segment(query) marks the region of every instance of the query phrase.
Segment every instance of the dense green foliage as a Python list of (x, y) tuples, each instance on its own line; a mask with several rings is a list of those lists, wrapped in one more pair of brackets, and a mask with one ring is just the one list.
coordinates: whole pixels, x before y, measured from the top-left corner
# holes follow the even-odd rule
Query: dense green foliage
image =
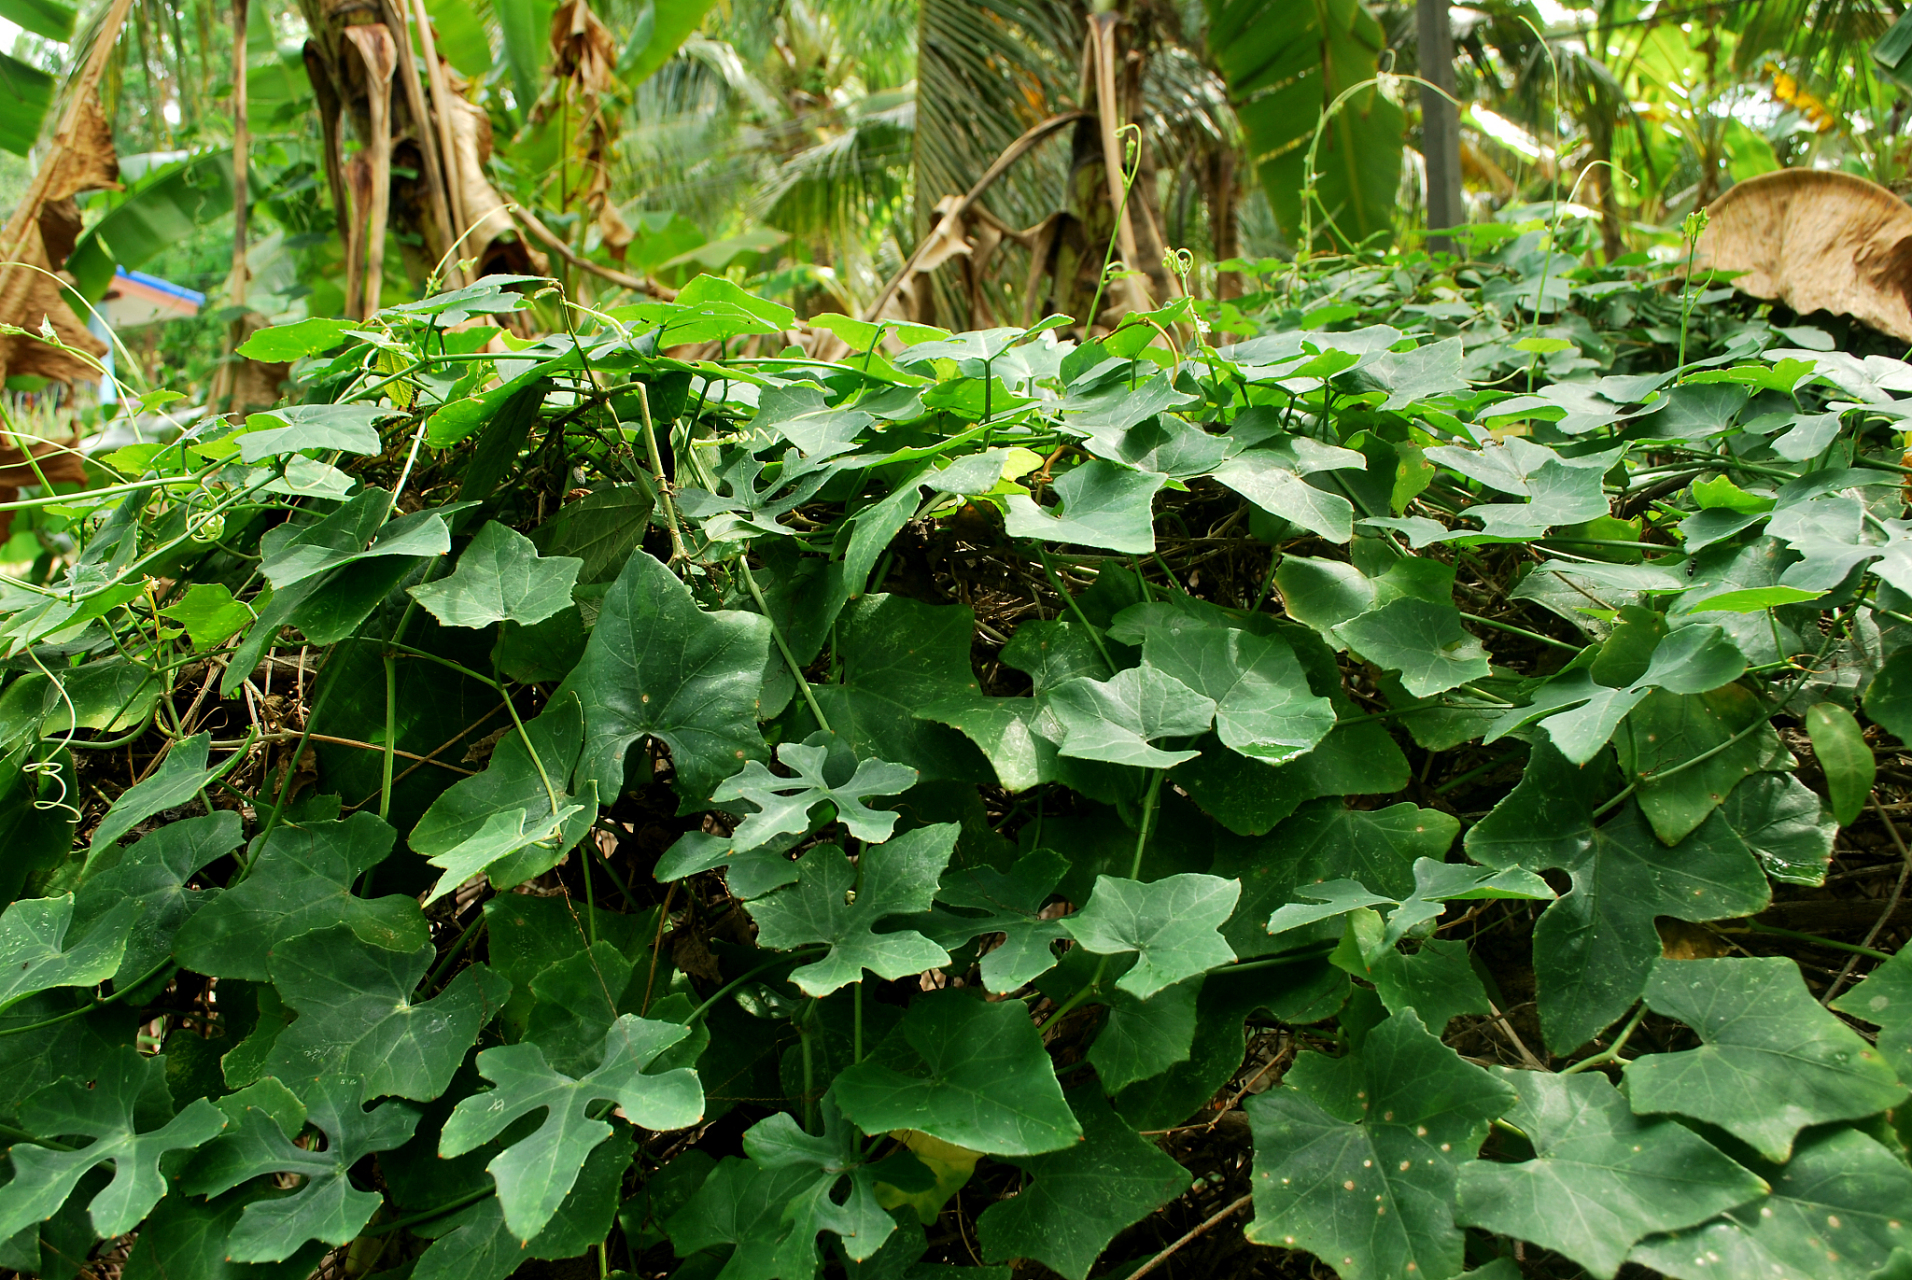
[[(1245, 299), (1176, 303), (1080, 346), (1042, 325), (964, 333), (819, 317), (855, 354), (675, 358), (685, 344), (759, 342), (793, 325), (789, 311), (718, 278), (604, 314), (569, 308), (548, 280), (494, 278), (356, 323), (316, 319), (259, 333), (247, 354), (299, 361), (295, 403), (247, 419), (164, 425), (165, 395), (146, 397), (141, 442), (95, 457), (90, 490), (27, 497), (49, 551), (3, 598), (6, 908), (0, 922), (0, 1120), (13, 1142), (0, 1195), (1, 1266), (58, 1277), (125, 1236), (127, 1277), (355, 1274), (500, 1280), (556, 1260), (681, 1277), (915, 1276), (1029, 1260), (1075, 1280), (1138, 1260), (1241, 1196), (1250, 1266), (1272, 1275), (1312, 1254), (1343, 1277), (1614, 1274), (1629, 1258), (1667, 1276), (1871, 1277), (1908, 1264), (1912, 1174), (1899, 1121), (1912, 1073), (1912, 997), (1903, 960), (1854, 944), (1772, 924), (1825, 881), (1844, 825), (1878, 822), (1876, 746), (1912, 735), (1912, 577), (1900, 432), (1912, 372), (1634, 261), (1583, 267), (1573, 236), (1536, 221), (1478, 227), (1464, 261), (1407, 256), (1266, 267)], [(571, 329), (522, 341), (484, 323), (536, 297)]]

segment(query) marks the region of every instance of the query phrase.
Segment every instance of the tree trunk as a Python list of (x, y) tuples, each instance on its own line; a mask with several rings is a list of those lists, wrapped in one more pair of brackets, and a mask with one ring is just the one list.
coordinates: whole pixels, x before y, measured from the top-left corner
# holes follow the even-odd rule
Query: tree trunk
[(1456, 90), (1448, 0), (1417, 0), (1418, 56), (1421, 78), (1439, 89), (1422, 86), (1422, 149), (1426, 178), (1426, 224), (1430, 233), (1426, 244), (1429, 252), (1450, 253), (1455, 249), (1451, 237), (1432, 233), (1461, 225), (1468, 220), (1462, 187), (1457, 108), (1450, 99)]

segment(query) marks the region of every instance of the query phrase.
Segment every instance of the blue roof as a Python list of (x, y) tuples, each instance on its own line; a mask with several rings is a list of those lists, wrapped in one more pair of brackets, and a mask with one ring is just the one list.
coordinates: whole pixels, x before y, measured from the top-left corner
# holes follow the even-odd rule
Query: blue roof
[(204, 293), (183, 287), (159, 277), (139, 271), (129, 271), (121, 267), (116, 269), (116, 276), (130, 280), (170, 295), (193, 303), (195, 307), (203, 305), (206, 297)]

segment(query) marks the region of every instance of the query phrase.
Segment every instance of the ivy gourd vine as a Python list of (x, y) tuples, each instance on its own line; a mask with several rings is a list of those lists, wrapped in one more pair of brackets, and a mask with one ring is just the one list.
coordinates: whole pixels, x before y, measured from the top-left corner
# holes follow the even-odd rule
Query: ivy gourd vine
[(0, 585), (0, 1127), (0, 1268), (39, 1276), (459, 1278), (621, 1274), (752, 1280), (953, 1275), (1311, 1274), (1312, 1258), (1346, 1280), (1642, 1274), (1864, 1280), (1912, 1274), (1912, 959), (1903, 953), (1912, 708), (1912, 522), (1906, 518), (1912, 367), (1635, 259), (1576, 267), (1570, 230), (1502, 222), (1469, 231), (1463, 260), (1407, 255), (1251, 265), (1248, 296), (1176, 302), (1080, 343), (1065, 319), (964, 333), (830, 315), (809, 320), (710, 276), (668, 300), (589, 310), (545, 278), (495, 277), (355, 323), (314, 318), (254, 335), (242, 354), (296, 364), (292, 403), (231, 423), (148, 393), (88, 444), (89, 484), (0, 504), (46, 553)]

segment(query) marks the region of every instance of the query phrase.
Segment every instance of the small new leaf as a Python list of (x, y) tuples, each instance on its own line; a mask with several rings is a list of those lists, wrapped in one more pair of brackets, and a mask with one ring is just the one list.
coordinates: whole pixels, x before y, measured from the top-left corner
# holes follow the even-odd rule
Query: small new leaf
[(915, 769), (879, 760), (858, 760), (854, 775), (840, 786), (832, 787), (824, 777), (828, 748), (787, 742), (777, 748), (777, 759), (796, 774), (793, 778), (777, 777), (758, 761), (750, 761), (741, 772), (725, 781), (711, 796), (714, 801), (741, 799), (757, 805), (757, 811), (748, 815), (730, 837), (733, 854), (756, 849), (777, 835), (801, 835), (809, 829), (809, 813), (816, 805), (828, 800), (852, 837), (867, 843), (880, 843), (890, 837), (899, 815), (870, 809), (864, 802), (869, 797), (899, 795), (914, 785), (919, 775)]
[(1233, 911), (1241, 890), (1240, 881), (1199, 874), (1178, 874), (1148, 883), (1099, 875), (1085, 908), (1062, 921), (1064, 929), (1085, 949), (1099, 955), (1137, 954), (1137, 961), (1115, 984), (1138, 999), (1148, 999), (1160, 990), (1237, 958), (1218, 930)]
[(860, 979), (865, 968), (889, 980), (949, 963), (948, 952), (914, 929), (877, 933), (873, 929), (886, 916), (929, 910), (937, 882), (952, 853), (959, 830), (957, 823), (921, 827), (885, 844), (865, 847), (855, 868), (835, 845), (819, 845), (804, 854), (797, 864), (799, 881), (753, 902), (748, 910), (758, 926), (758, 945), (780, 950), (820, 942), (830, 946), (827, 956), (793, 970), (790, 977), (803, 991), (818, 998)]

